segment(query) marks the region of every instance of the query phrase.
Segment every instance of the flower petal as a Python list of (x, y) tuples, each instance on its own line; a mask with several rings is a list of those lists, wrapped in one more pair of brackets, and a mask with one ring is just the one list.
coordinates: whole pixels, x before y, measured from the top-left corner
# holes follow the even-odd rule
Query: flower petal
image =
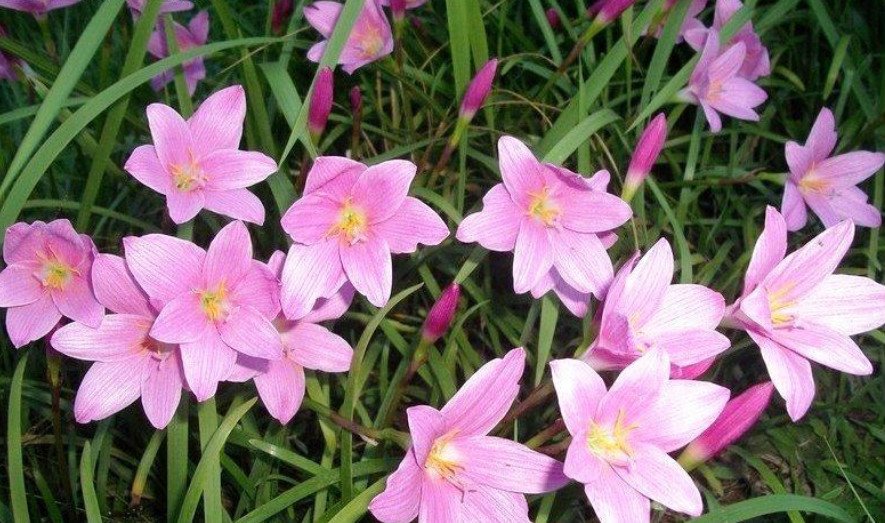
[(305, 7), (303, 13), (309, 24), (320, 33), (324, 37), (329, 39), (342, 9), (342, 4), (337, 2), (321, 0), (313, 3)]
[(305, 390), (305, 377), (303, 368), (287, 359), (281, 359), (277, 361), (269, 361), (267, 371), (255, 376), (254, 381), (262, 402), (269, 413), (282, 424), (286, 424), (294, 417), (302, 402)]
[(867, 357), (854, 341), (846, 335), (824, 326), (817, 325), (809, 321), (801, 321), (796, 328), (776, 329), (771, 335), (772, 339), (782, 346), (797, 353), (801, 356), (815, 362), (840, 371), (855, 375), (870, 375), (873, 371), (873, 366)]
[(275, 161), (263, 153), (251, 151), (241, 151), (233, 149), (222, 149), (214, 151), (200, 159), (200, 165), (207, 177), (206, 189), (212, 191), (222, 191), (249, 187), (264, 180), (278, 169)]
[(356, 290), (367, 297), (370, 303), (377, 307), (382, 307), (386, 304), (390, 297), (392, 285), (392, 263), (390, 250), (385, 240), (377, 235), (351, 245), (341, 244), (340, 253), (343, 268), (349, 280)]
[(823, 159), (830, 155), (834, 149), (837, 142), (837, 135), (835, 127), (835, 120), (833, 114), (829, 108), (822, 108), (815, 121), (804, 146), (813, 153), (813, 157), (818, 160)]
[(560, 411), (567, 428), (571, 434), (576, 435), (584, 431), (596, 413), (599, 403), (606, 392), (606, 387), (601, 377), (587, 364), (581, 360), (571, 359), (561, 359), (550, 362), (553, 383), (556, 391)]
[(643, 413), (657, 398), (668, 380), (670, 371), (670, 364), (666, 353), (659, 349), (652, 349), (635, 361), (627, 366), (618, 376), (606, 395), (601, 399), (595, 419), (603, 423), (615, 420), (622, 415), (627, 422), (631, 422)]
[(497, 184), (490, 189), (483, 198), (483, 210), (466, 216), (461, 222), (456, 233), (456, 238), (463, 243), (476, 242), (489, 250), (501, 252), (512, 251), (515, 247), (520, 224), (523, 214), (511, 198), (503, 184)]
[(633, 214), (629, 205), (619, 197), (600, 191), (578, 191), (572, 190), (561, 196), (563, 208), (561, 217), (562, 225), (566, 228), (577, 232), (588, 233), (598, 233), (608, 231), (616, 228), (627, 222)]
[(150, 297), (164, 302), (169, 301), (181, 294), (188, 292), (197, 285), (201, 278), (205, 252), (191, 242), (168, 236), (156, 234), (139, 237), (128, 237), (123, 239), (127, 266), (140, 286)]
[(54, 349), (72, 358), (88, 361), (112, 362), (130, 358), (142, 352), (151, 326), (150, 319), (132, 315), (115, 314), (106, 316), (98, 328), (94, 328), (78, 323), (70, 323), (59, 328), (51, 337), (51, 344)]
[(320, 156), (315, 159), (307, 175), (303, 196), (306, 196), (315, 192), (319, 192), (334, 199), (340, 199), (347, 196), (361, 173), (367, 169), (366, 165), (344, 157), (332, 156)]
[(544, 187), (545, 181), (543, 174), (544, 168), (527, 146), (519, 140), (510, 136), (503, 136), (498, 140), (499, 166), (504, 185), (511, 198), (520, 208), (528, 206), (531, 197), (530, 193), (538, 192)]
[(187, 124), (178, 112), (166, 105), (159, 103), (152, 103), (145, 109), (156, 153), (160, 164), (167, 170), (174, 165), (185, 165), (189, 163), (188, 151), (193, 145), (191, 134)]
[(815, 386), (810, 364), (807, 359), (783, 347), (761, 334), (748, 330), (747, 332), (758, 346), (772, 382), (780, 395), (785, 399), (788, 413), (794, 422), (803, 417), (811, 405), (815, 394)]
[(552, 268), (554, 260), (554, 253), (548, 229), (534, 219), (522, 219), (520, 226), (520, 230), (516, 240), (513, 268), (514, 290), (517, 294), (528, 292)]
[(151, 366), (146, 379), (141, 385), (141, 400), (143, 409), (152, 426), (157, 429), (162, 429), (166, 427), (174, 415), (180, 401), (184, 384), (180, 358), (177, 348), (167, 356), (164, 360), (151, 362)]
[(49, 293), (45, 293), (39, 300), (24, 306), (9, 308), (6, 313), (6, 330), (14, 347), (19, 348), (48, 334), (61, 320), (62, 316)]
[(302, 367), (329, 372), (344, 372), (350, 369), (353, 353), (353, 349), (344, 339), (319, 325), (308, 323), (299, 323), (290, 331), (283, 334), (283, 343), (291, 349), (291, 355)]
[(184, 374), (187, 383), (199, 402), (205, 401), (215, 395), (218, 383), (228, 377), (234, 368), (238, 353), (225, 344), (214, 329), (208, 329), (203, 337), (193, 342), (181, 344), (181, 357)]
[(554, 255), (554, 263), (557, 272), (567, 284), (576, 290), (583, 293), (592, 293), (598, 296), (603, 295), (613, 277), (613, 269), (611, 261), (605, 247), (595, 234), (576, 233), (572, 231), (561, 231), (551, 238)]
[(725, 302), (723, 296), (719, 293), (702, 285), (690, 284), (674, 284), (667, 287), (661, 305), (643, 327), (643, 331), (647, 333), (654, 333), (690, 329), (715, 329), (720, 323), (725, 313)]
[(193, 137), (193, 149), (198, 157), (202, 157), (214, 151), (224, 149), (238, 149), (241, 140), (246, 112), (246, 103), (245, 92), (242, 86), (234, 85), (215, 92), (203, 101), (187, 122), (190, 132)]
[(797, 185), (788, 180), (785, 184), (784, 194), (781, 206), (781, 210), (788, 230), (794, 232), (803, 228), (807, 221), (807, 213), (806, 204), (802, 197)]
[[(666, 239), (661, 239), (640, 259), (627, 278), (622, 291), (615, 302), (613, 310), (618, 311), (624, 316), (632, 319), (635, 325), (642, 326), (651, 318), (661, 305), (672, 280), (674, 267), (672, 250)], [(606, 302), (606, 309), (610, 306), (607, 297)]]
[(167, 194), (173, 190), (172, 178), (166, 168), (160, 161), (153, 145), (143, 145), (136, 148), (131, 154), (124, 165), (124, 169), (137, 180), (151, 189), (161, 194)]
[(418, 519), (421, 523), (449, 523), (453, 521), (460, 521), (463, 508), (461, 501), (463, 494), (459, 489), (444, 479), (425, 476), (422, 486), (421, 497)]
[(703, 504), (699, 490), (685, 470), (674, 460), (661, 450), (652, 445), (640, 444), (634, 444), (635, 455), (631, 467), (614, 467), (615, 472), (628, 484), (644, 495), (675, 511), (686, 513), (692, 516), (699, 516), (703, 511)]
[(686, 329), (684, 330), (663, 332), (654, 334), (654, 345), (666, 351), (672, 364), (678, 366), (689, 366), (719, 355), (730, 347), (730, 341), (728, 337), (711, 329)]
[(203, 270), (205, 280), (209, 286), (213, 287), (224, 281), (229, 288), (242, 278), (252, 265), (252, 242), (246, 227), (241, 221), (233, 221), (220, 230), (210, 244), (205, 260)]
[(317, 301), (316, 306), (312, 311), (300, 320), (306, 323), (319, 323), (340, 318), (349, 308), (355, 294), (355, 289), (348, 283), (341, 287), (336, 293), (329, 297)]
[(319, 193), (315, 193), (306, 196), (295, 202), (287, 211), (281, 220), (281, 224), (285, 232), (290, 235), (295, 242), (307, 245), (313, 245), (329, 238), (329, 233), (334, 230), (342, 206), (340, 202), (334, 201)]
[(92, 365), (81, 382), (75, 398), (74, 407), (75, 420), (80, 424), (103, 419), (125, 408), (137, 400), (141, 393), (141, 386), (147, 376), (147, 372), (151, 361), (151, 357), (134, 357), (126, 360), (111, 362), (98, 362)]
[(145, 292), (139, 287), (127, 266), (124, 259), (118, 256), (107, 254), (98, 254), (92, 266), (92, 276), (93, 288), (96, 299), (110, 310), (119, 314), (129, 314), (141, 316), (147, 318), (153, 318), (156, 314)]
[(88, 276), (78, 274), (71, 277), (64, 289), (54, 289), (50, 291), (54, 302), (63, 315), (71, 319), (92, 327), (98, 327), (101, 323), (105, 311), (103, 306), (96, 301), (92, 288), (91, 282)]
[(418, 516), (420, 503), (423, 478), (423, 469), (418, 466), (412, 452), (407, 452), (397, 469), (388, 476), (384, 491), (373, 498), (368, 508), (374, 517), (384, 523), (410, 523)]
[(686, 445), (697, 437), (715, 421), (724, 408), (730, 396), (730, 390), (711, 383), (689, 380), (671, 380), (663, 386), (661, 393), (651, 407), (643, 413), (637, 427), (632, 435), (638, 440), (653, 445), (666, 453), (672, 452)]
[(150, 330), (150, 336), (159, 341), (172, 344), (194, 342), (203, 337), (206, 331), (213, 328), (209, 319), (202, 309), (200, 296), (196, 293), (191, 292), (180, 296), (167, 303), (159, 313)]
[(532, 493), (548, 492), (561, 488), (569, 481), (562, 471), (562, 464), (550, 457), (530, 449), (524, 445), (507, 439), (489, 436), (469, 436), (457, 438), (450, 443), (463, 458), (462, 464), (463, 468), (459, 476), (489, 487), (513, 492)]
[[(587, 313), (589, 309), (589, 305), (592, 295), (589, 293), (581, 293), (566, 283), (555, 269), (552, 269), (553, 289), (554, 292), (566, 308), (575, 316), (582, 319)], [(534, 297), (535, 289), (532, 290)]]
[(180, 225), (194, 219), (199, 212), (205, 207), (205, 192), (201, 190), (197, 190), (186, 192), (175, 189), (166, 194), (169, 215), (173, 222)]
[(353, 187), (353, 193), (354, 202), (361, 206), (365, 211), (370, 224), (376, 224), (385, 221), (399, 211), (408, 193), (409, 188), (417, 170), (417, 166), (410, 161), (402, 160), (390, 160), (369, 167), (361, 173)]
[(788, 183), (792, 181), (798, 183), (808, 172), (815, 159), (811, 150), (793, 141), (788, 141), (785, 145), (785, 158), (789, 168), (791, 176), (788, 177)]
[(611, 468), (610, 464), (591, 452), (587, 443), (587, 434), (586, 427), (582, 427), (579, 432), (573, 433), (573, 438), (567, 449), (563, 470), (564, 474), (568, 477), (582, 483), (590, 483), (595, 482), (604, 477), (610, 472)]
[(292, 245), (288, 252), (282, 274), (281, 302), (283, 311), (288, 319), (297, 319), (304, 316), (310, 312), (319, 298), (331, 295), (342, 285), (344, 277), (343, 267), (340, 259), (338, 241), (328, 240), (315, 245), (307, 246), (296, 244)]
[(651, 507), (649, 499), (640, 493), (617, 476), (609, 466), (606, 470), (606, 476), (584, 486), (585, 493), (600, 523), (620, 523), (624, 522), (639, 523), (649, 523)]
[(406, 197), (402, 205), (392, 217), (375, 225), (376, 233), (385, 239), (394, 254), (415, 252), (419, 243), (430, 246), (440, 244), (449, 234), (449, 230), (444, 221), (428, 206), (416, 198)]
[(530, 523), (531, 521), (528, 516), (528, 504), (523, 494), (487, 487), (483, 485), (474, 485), (464, 496), (459, 522), (464, 523)]
[(280, 285), (278, 280), (268, 267), (260, 262), (252, 259), (249, 270), (230, 288), (230, 298), (236, 307), (251, 307), (257, 310), (267, 319), (274, 319), (280, 314)]
[(828, 276), (807, 295), (794, 306), (788, 309), (789, 313), (846, 335), (861, 334), (878, 328), (885, 323), (885, 287), (869, 278), (851, 275), (836, 274)]
[(444, 415), (432, 407), (425, 405), (417, 405), (406, 409), (408, 424), (412, 442), (412, 448), (417, 462), (421, 465), (425, 463), (432, 448), (434, 441), (445, 433), (447, 428)]
[(8, 266), (0, 272), (0, 307), (13, 307), (25, 305), (33, 303), (42, 298), (44, 294), (44, 289), (40, 281), (35, 277), (33, 268), (18, 264)]
[(856, 185), (865, 180), (880, 170), (885, 162), (885, 154), (865, 151), (855, 151), (825, 159), (815, 165), (814, 171), (815, 177), (832, 183), (834, 187), (839, 188)]
[(255, 309), (249, 306), (242, 306), (233, 310), (226, 321), (218, 325), (218, 332), (224, 342), (235, 351), (258, 358), (274, 360), (283, 357), (283, 348), (281, 339), (278, 332), (271, 322)]
[(265, 210), (261, 200), (247, 189), (235, 189), (223, 191), (204, 191), (205, 209), (234, 219), (262, 225), (265, 219)]

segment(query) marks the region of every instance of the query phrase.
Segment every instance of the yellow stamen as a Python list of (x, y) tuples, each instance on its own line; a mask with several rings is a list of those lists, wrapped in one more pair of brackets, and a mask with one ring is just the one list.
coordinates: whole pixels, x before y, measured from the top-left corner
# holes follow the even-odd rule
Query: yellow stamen
[(621, 409), (613, 427), (606, 427), (592, 421), (586, 437), (587, 444), (590, 451), (606, 461), (617, 461), (632, 458), (634, 452), (628, 441), (628, 437), (631, 431), (637, 427), (636, 425), (625, 425), (624, 418), (625, 412)]
[(820, 193), (827, 193), (831, 188), (831, 184), (826, 180), (815, 176), (812, 167), (806, 175), (802, 177), (798, 185), (803, 192)]
[(433, 444), (424, 465), (427, 470), (447, 480), (454, 480), (457, 473), (464, 468), (460, 464), (460, 457), (457, 452), (450, 444), (451, 441), (457, 433), (453, 431), (442, 436), (436, 439)]
[(200, 293), (200, 304), (203, 311), (211, 321), (224, 320), (229, 312), (228, 294), (225, 283), (221, 282), (214, 290), (207, 290)]
[(37, 275), (44, 287), (57, 290), (63, 290), (74, 275), (78, 274), (77, 270), (59, 259), (54, 253), (47, 254), (39, 251), (36, 256), (41, 263), (40, 269)]
[(199, 165), (191, 151), (188, 151), (189, 160), (185, 163), (181, 164), (174, 164), (170, 166), (173, 182), (176, 188), (181, 191), (187, 192), (204, 186), (206, 181), (206, 177), (205, 173)]
[(782, 287), (776, 291), (772, 292), (768, 292), (767, 296), (769, 305), (771, 322), (775, 328), (790, 324), (794, 318), (792, 315), (783, 310), (793, 305), (794, 301), (786, 299), (788, 294), (792, 289), (794, 285), (790, 284)]
[(365, 212), (360, 208), (352, 203), (352, 198), (346, 199), (339, 212), (338, 219), (333, 225), (329, 231), (328, 236), (338, 235), (350, 244), (353, 244), (365, 238), (365, 233), (368, 225), (368, 221)]
[(384, 41), (379, 28), (373, 26), (368, 29), (358, 37), (359, 47), (362, 53), (362, 57), (365, 59), (371, 59), (376, 57), (381, 51), (384, 45)]
[(557, 222), (561, 212), (557, 205), (550, 196), (548, 187), (545, 186), (541, 191), (529, 194), (532, 198), (529, 205), (528, 214), (542, 222), (545, 226), (550, 227), (554, 226)]

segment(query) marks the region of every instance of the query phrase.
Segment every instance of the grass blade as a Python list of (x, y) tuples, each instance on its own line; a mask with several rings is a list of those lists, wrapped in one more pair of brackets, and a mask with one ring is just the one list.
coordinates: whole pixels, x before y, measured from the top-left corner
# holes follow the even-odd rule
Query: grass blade
[(24, 351), (17, 364), (10, 385), (10, 394), (8, 406), (7, 433), (7, 453), (11, 508), (15, 521), (27, 523), (29, 519), (29, 514), (26, 495), (22, 452), (21, 407), (23, 379), (29, 353), (28, 351)]

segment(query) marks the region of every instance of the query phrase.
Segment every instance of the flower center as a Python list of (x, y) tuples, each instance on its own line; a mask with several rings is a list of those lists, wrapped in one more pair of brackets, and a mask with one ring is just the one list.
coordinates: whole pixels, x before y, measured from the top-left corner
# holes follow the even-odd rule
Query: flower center
[(786, 299), (788, 292), (792, 289), (793, 285), (786, 285), (779, 290), (772, 292), (768, 292), (767, 295), (769, 306), (771, 323), (776, 328), (789, 326), (794, 321), (794, 316), (783, 310), (794, 304), (794, 302)]
[(41, 266), (38, 275), (38, 277), (44, 287), (56, 290), (64, 290), (68, 283), (77, 272), (74, 268), (61, 261), (53, 255), (48, 256), (39, 252), (37, 256), (41, 261)]
[(587, 445), (590, 451), (605, 461), (616, 464), (628, 462), (633, 456), (633, 450), (629, 443), (628, 438), (631, 431), (636, 428), (636, 425), (625, 425), (624, 418), (624, 411), (620, 410), (614, 426), (607, 427), (592, 420), (586, 437)]
[(211, 321), (225, 320), (229, 314), (231, 308), (228, 296), (228, 291), (224, 282), (221, 282), (215, 289), (202, 291), (200, 294), (200, 305), (203, 311)]
[(436, 439), (433, 444), (424, 465), (427, 470), (440, 477), (450, 481), (454, 480), (457, 473), (463, 469), (460, 463), (460, 456), (454, 448), (449, 444), (456, 434), (455, 430)]
[(831, 184), (826, 180), (815, 175), (815, 167), (813, 164), (804, 176), (800, 180), (798, 185), (803, 192), (810, 193), (827, 193), (831, 188)]
[(347, 242), (351, 245), (365, 239), (368, 222), (365, 212), (360, 208), (352, 203), (352, 198), (347, 198), (339, 211), (338, 218), (329, 231), (328, 236), (333, 236), (337, 235)]
[(553, 227), (558, 223), (561, 212), (555, 201), (550, 196), (548, 187), (546, 186), (538, 192), (530, 193), (531, 199), (528, 210), (528, 214), (541, 222), (548, 227)]
[(384, 44), (384, 40), (380, 33), (380, 29), (376, 27), (370, 27), (359, 37), (359, 45), (364, 59), (371, 59), (377, 56), (381, 51)]
[(204, 187), (207, 180), (205, 173), (199, 165), (194, 157), (192, 152), (188, 151), (189, 160), (182, 164), (173, 164), (170, 168), (174, 185), (179, 191), (187, 192)]

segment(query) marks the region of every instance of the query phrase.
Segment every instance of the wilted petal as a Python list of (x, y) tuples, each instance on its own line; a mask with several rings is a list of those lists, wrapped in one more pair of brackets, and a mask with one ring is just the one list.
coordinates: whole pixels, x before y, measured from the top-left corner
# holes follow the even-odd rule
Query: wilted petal
[(135, 357), (126, 360), (113, 362), (98, 362), (92, 365), (82, 380), (74, 402), (74, 414), (78, 424), (103, 419), (125, 408), (134, 402), (141, 395), (141, 384), (146, 379), (151, 357)]
[(459, 476), (493, 488), (524, 493), (541, 493), (555, 490), (565, 485), (569, 480), (562, 474), (562, 464), (550, 457), (530, 449), (524, 445), (507, 439), (488, 436), (469, 436), (455, 439), (451, 444), (464, 458)]

